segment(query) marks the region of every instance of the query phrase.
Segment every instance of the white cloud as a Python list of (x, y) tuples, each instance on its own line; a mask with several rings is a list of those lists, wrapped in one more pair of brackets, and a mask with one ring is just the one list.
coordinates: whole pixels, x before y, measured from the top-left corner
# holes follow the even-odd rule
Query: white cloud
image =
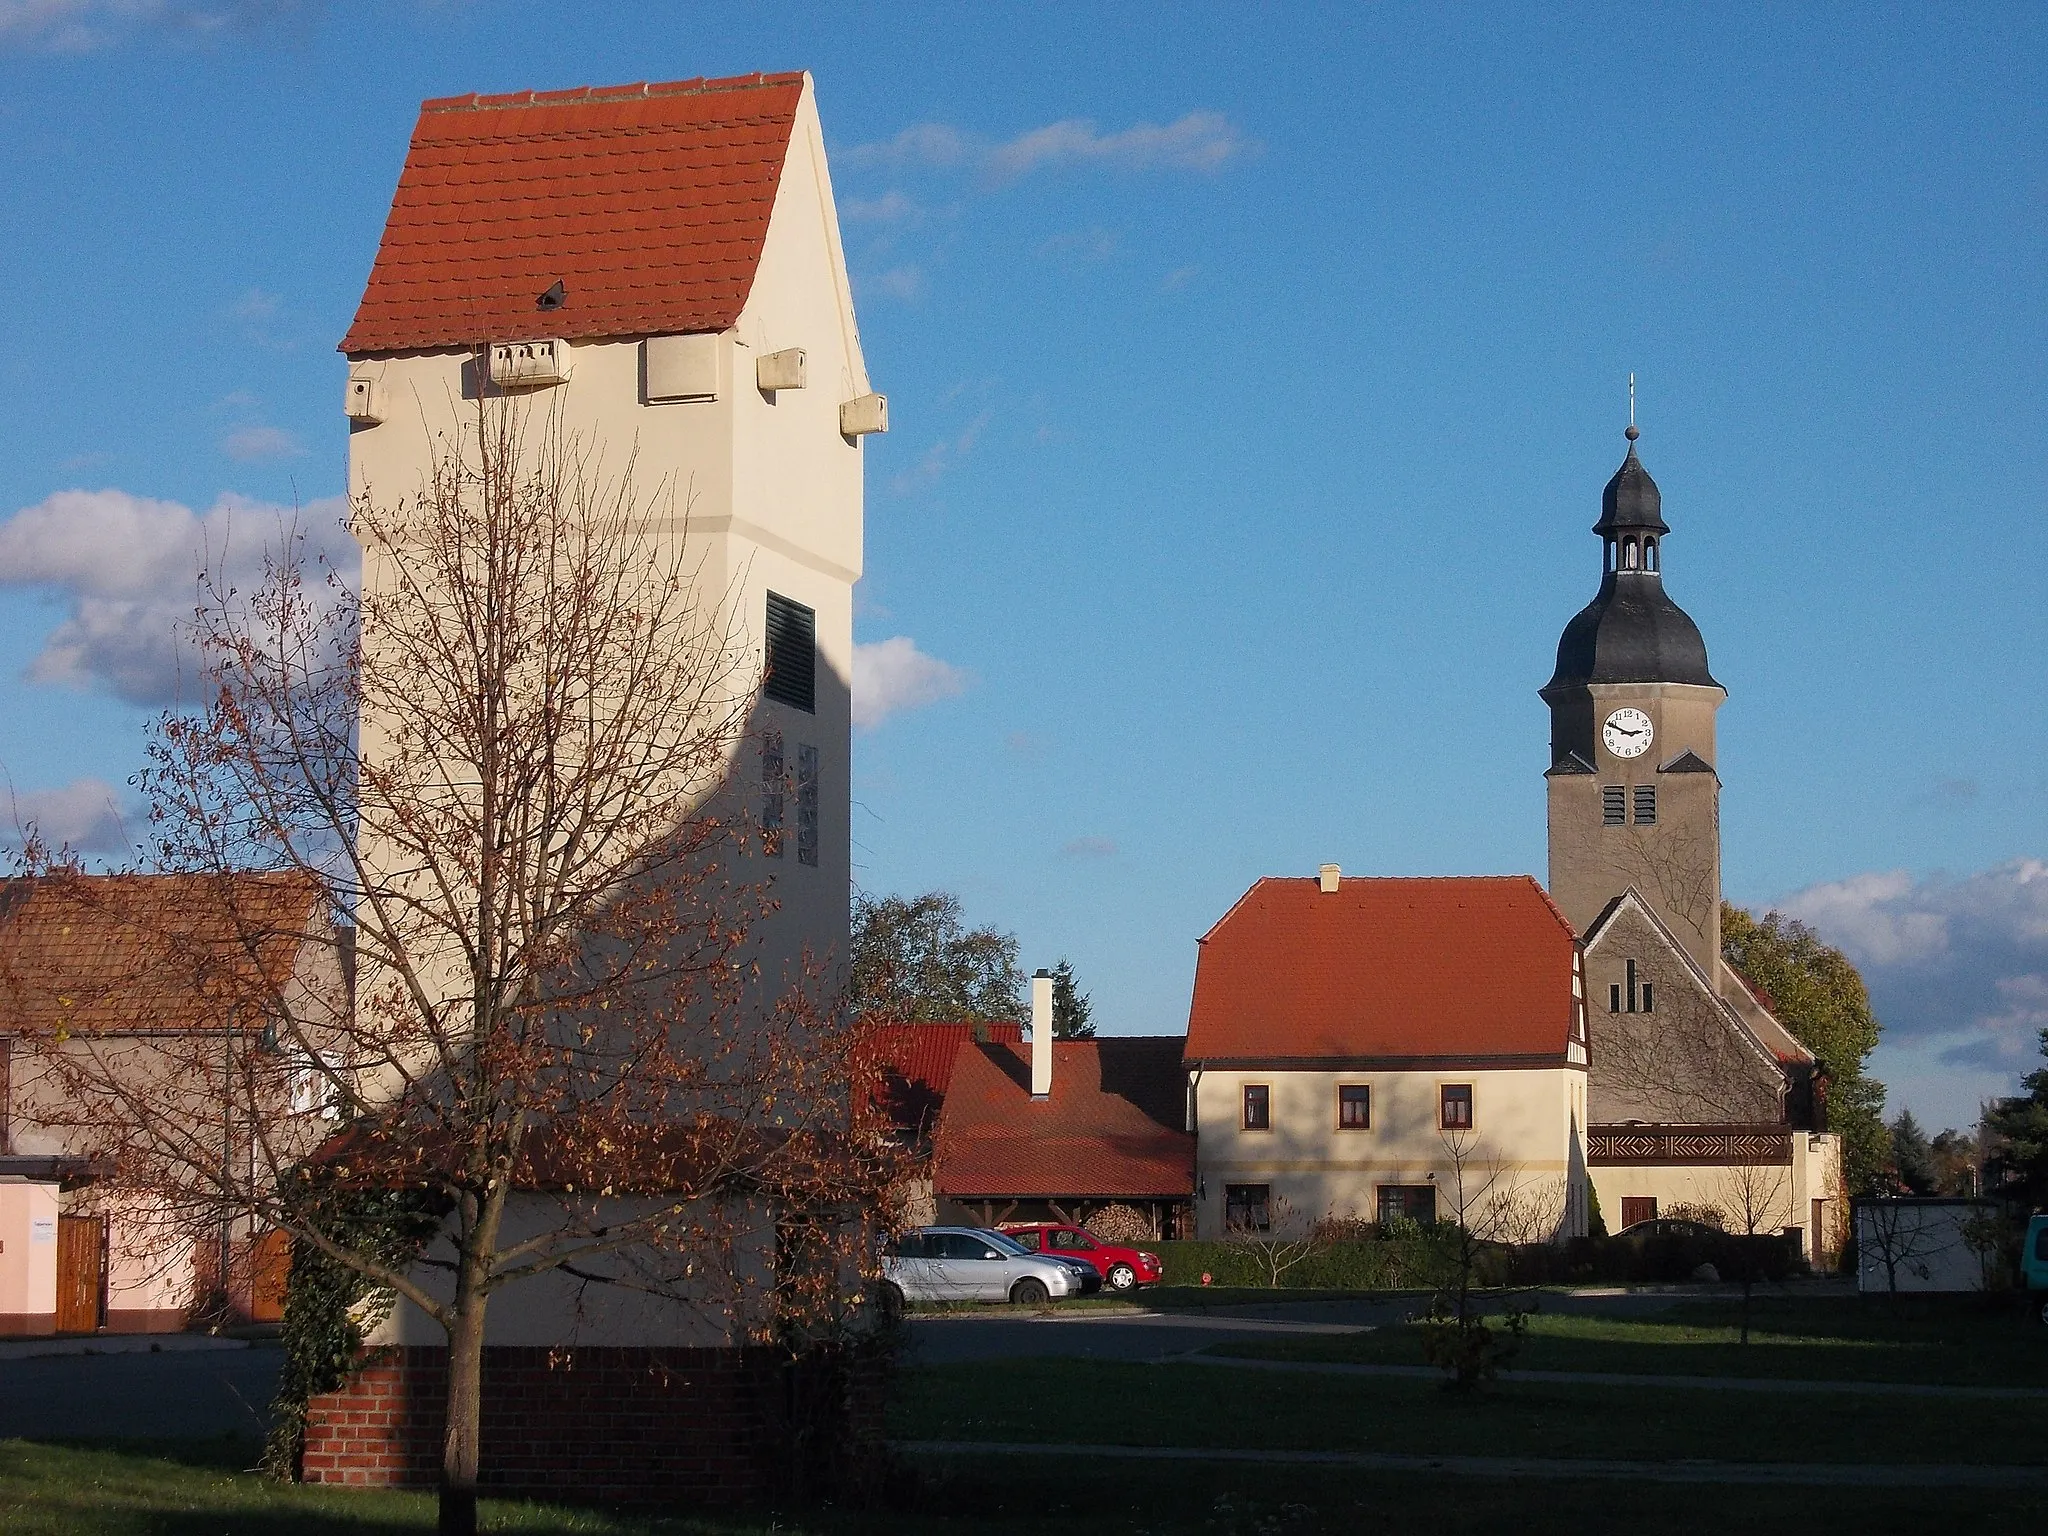
[(1774, 903), (1776, 909), (1805, 922), (1852, 958), (1864, 975), (1885, 1033), (1903, 1045), (1925, 1044), (1943, 1063), (2016, 1072), (2038, 1062), (2037, 1036), (2048, 1024), (2048, 862), (2023, 856), (1956, 880), (1939, 875), (1916, 881), (1904, 872), (1873, 872), (1807, 888)]
[(120, 854), (129, 851), (130, 841), (120, 806), (122, 796), (107, 782), (89, 776), (54, 789), (9, 792), (8, 824), (0, 836), (18, 847), (32, 827), (51, 851), (64, 847), (79, 853)]
[(313, 502), (297, 511), (226, 494), (203, 516), (176, 502), (137, 497), (118, 490), (59, 492), (0, 523), (0, 585), (45, 590), (63, 597), (68, 610), (27, 670), (31, 681), (107, 690), (130, 702), (154, 707), (176, 700), (181, 676), (197, 676), (197, 658), (186, 633), (199, 598), (198, 576), (203, 564), (246, 591), (258, 579), (266, 546), (275, 549), (286, 529), (299, 530), (309, 557), (324, 554), (348, 573), (355, 569), (355, 547), (341, 524), (347, 505), (342, 497)]
[(869, 199), (851, 198), (839, 204), (840, 216), (847, 221), (887, 224), (916, 222), (923, 217), (923, 208), (900, 190), (892, 190), (877, 198)]
[(883, 295), (901, 300), (915, 299), (922, 292), (923, 276), (921, 269), (914, 265), (903, 265), (885, 270), (866, 282), (863, 286)]
[(134, 31), (147, 29), (201, 36), (221, 33), (231, 28), (251, 29), (318, 9), (317, 0), (213, 0), (210, 4), (189, 0), (0, 0), (0, 49), (64, 53), (92, 52), (112, 46)]
[(1086, 859), (1099, 859), (1114, 856), (1118, 850), (1117, 842), (1108, 837), (1088, 835), (1074, 838), (1065, 843), (1060, 850), (1063, 856)]
[(1045, 169), (1086, 164), (1128, 171), (1159, 169), (1214, 171), (1255, 147), (1221, 112), (1195, 110), (1168, 124), (1141, 123), (1105, 134), (1087, 119), (1068, 119), (1035, 128), (1004, 142), (992, 142), (943, 123), (909, 126), (887, 141), (854, 147), (843, 158), (855, 166), (975, 170), (992, 181), (1010, 181)]
[(993, 410), (982, 410), (957, 436), (932, 443), (911, 467), (891, 477), (891, 489), (900, 496), (934, 485), (953, 464), (970, 454), (978, 439), (992, 418)]
[(856, 644), (853, 663), (852, 698), (853, 724), (862, 729), (873, 729), (890, 716), (962, 694), (972, 680), (967, 672), (919, 651), (911, 637), (899, 636), (877, 642)]
[(232, 430), (223, 440), (223, 451), (236, 462), (255, 462), (299, 456), (307, 452), (295, 435), (284, 429), (270, 426), (253, 425)]

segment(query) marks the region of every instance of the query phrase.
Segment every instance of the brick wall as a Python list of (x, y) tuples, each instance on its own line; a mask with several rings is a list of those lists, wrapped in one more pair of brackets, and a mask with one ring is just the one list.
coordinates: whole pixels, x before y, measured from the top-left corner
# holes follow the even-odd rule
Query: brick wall
[[(795, 1367), (770, 1350), (597, 1347), (569, 1349), (493, 1347), (484, 1350), (480, 1482), (488, 1494), (633, 1503), (678, 1497), (729, 1506), (800, 1491), (821, 1469), (799, 1465), (792, 1445), (817, 1443), (819, 1437), (792, 1432), (792, 1403), (832, 1396), (831, 1365)], [(302, 1475), (306, 1482), (368, 1486), (432, 1486), (440, 1468), (446, 1369), (445, 1348), (406, 1347), (377, 1350), (345, 1389), (313, 1398), (308, 1409)]]

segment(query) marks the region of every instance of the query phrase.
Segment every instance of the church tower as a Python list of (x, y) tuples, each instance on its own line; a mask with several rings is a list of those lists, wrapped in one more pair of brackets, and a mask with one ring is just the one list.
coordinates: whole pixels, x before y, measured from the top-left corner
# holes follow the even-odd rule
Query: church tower
[(1577, 933), (1587, 934), (1603, 911), (1632, 886), (1653, 909), (1708, 978), (1719, 975), (1720, 848), (1715, 743), (1715, 715), (1726, 694), (1710, 673), (1698, 626), (1667, 596), (1662, 579), (1663, 545), (1670, 530), (1662, 518), (1659, 490), (1637, 457), (1634, 424), (1628, 426), (1628, 455), (1605, 488), (1600, 519), (1592, 528), (1602, 541), (1602, 577), (1597, 596), (1564, 628), (1553, 676), (1540, 693), (1551, 710), (1551, 765), (1548, 771), (1549, 891)]

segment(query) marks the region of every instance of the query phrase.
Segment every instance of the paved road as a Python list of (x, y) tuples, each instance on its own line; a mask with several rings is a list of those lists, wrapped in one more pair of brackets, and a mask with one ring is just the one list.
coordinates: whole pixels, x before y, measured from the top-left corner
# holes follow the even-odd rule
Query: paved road
[(52, 1437), (210, 1438), (226, 1434), (261, 1436), (268, 1428), (267, 1408), (275, 1389), (283, 1352), (273, 1344), (234, 1349), (51, 1356), (0, 1361), (0, 1437)]

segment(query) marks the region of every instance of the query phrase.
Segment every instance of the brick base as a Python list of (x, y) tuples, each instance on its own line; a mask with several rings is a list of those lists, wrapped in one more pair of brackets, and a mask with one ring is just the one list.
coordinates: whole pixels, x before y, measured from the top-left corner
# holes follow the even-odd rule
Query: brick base
[[(568, 1349), (489, 1347), (483, 1352), (480, 1485), (494, 1495), (627, 1503), (683, 1498), (725, 1506), (801, 1493), (821, 1469), (801, 1465), (795, 1448), (821, 1440), (792, 1423), (797, 1402), (854, 1401), (828, 1363), (796, 1364), (770, 1350), (595, 1347)], [(343, 1390), (313, 1398), (307, 1411), (302, 1473), (305, 1482), (385, 1487), (435, 1485), (441, 1465), (446, 1379), (446, 1348), (407, 1347), (378, 1350)]]

